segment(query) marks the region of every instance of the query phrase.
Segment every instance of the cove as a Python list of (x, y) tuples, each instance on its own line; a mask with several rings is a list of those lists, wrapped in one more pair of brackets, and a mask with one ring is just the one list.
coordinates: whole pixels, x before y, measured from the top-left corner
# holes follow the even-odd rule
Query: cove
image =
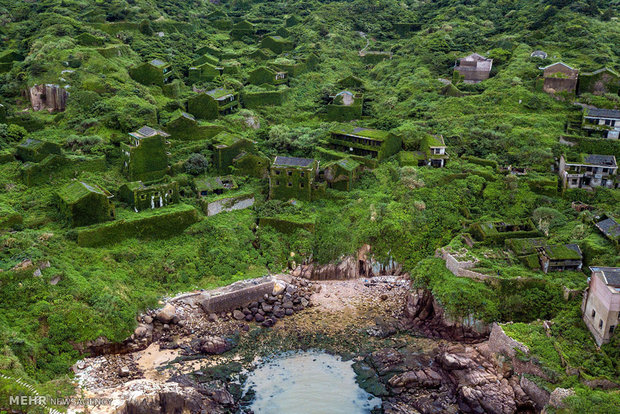
[(372, 409), (381, 405), (381, 400), (361, 389), (356, 382), (351, 361), (343, 361), (340, 357), (318, 352), (297, 352), (284, 354), (268, 359), (249, 374), (244, 386), (244, 393), (251, 389), (255, 392), (255, 397), (250, 408), (257, 414), (359, 414), (370, 413)]

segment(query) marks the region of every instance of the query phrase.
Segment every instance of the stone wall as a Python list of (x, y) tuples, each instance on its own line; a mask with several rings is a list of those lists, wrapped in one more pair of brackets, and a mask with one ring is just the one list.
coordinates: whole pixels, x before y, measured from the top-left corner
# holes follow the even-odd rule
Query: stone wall
[(528, 347), (505, 334), (501, 326), (497, 323), (493, 323), (488, 343), (489, 348), (493, 353), (505, 355), (512, 358), (516, 355), (515, 349), (519, 349), (526, 354), (529, 353)]
[(450, 251), (448, 247), (437, 250), (436, 256), (442, 258), (446, 263), (446, 268), (452, 272), (455, 276), (468, 278), (478, 280), (487, 280), (495, 277), (470, 270), (472, 268), (476, 265), (477, 261), (459, 261)]
[(64, 111), (66, 106), (66, 101), (69, 94), (66, 89), (58, 85), (52, 84), (43, 84), (39, 85), (35, 85), (27, 90), (27, 96), (34, 111), (47, 110), (50, 112)]

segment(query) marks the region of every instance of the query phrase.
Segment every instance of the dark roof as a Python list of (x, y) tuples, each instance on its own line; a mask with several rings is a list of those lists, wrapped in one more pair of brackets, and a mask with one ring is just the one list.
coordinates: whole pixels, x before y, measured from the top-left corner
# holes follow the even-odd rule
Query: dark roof
[(603, 276), (605, 283), (610, 286), (615, 287), (620, 287), (620, 267), (595, 267), (593, 266), (589, 268), (593, 272), (601, 272)]
[(304, 167), (308, 167), (316, 161), (313, 159), (300, 158), (294, 157), (276, 156), (273, 165), (276, 166), (289, 166)]
[(138, 130), (139, 133), (144, 136), (147, 137), (155, 135), (157, 132), (158, 131), (148, 126), (144, 126)]
[(584, 157), (584, 161), (589, 164), (609, 166), (616, 166), (616, 161), (614, 156), (608, 155), (593, 154), (589, 154)]
[(620, 110), (605, 109), (597, 108), (589, 108), (586, 112), (586, 116), (595, 117), (620, 119)]
[(608, 218), (596, 223), (596, 227), (600, 229), (606, 236), (613, 238), (620, 238), (620, 224), (612, 218)]

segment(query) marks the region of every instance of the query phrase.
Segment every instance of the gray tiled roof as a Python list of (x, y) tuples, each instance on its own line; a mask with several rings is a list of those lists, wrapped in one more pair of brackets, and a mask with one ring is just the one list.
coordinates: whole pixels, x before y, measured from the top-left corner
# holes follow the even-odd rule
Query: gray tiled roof
[(273, 165), (282, 166), (293, 166), (306, 167), (310, 165), (316, 161), (311, 159), (292, 157), (280, 156), (276, 156)]
[(159, 59), (154, 59), (150, 61), (151, 64), (157, 67), (162, 67), (167, 65), (167, 63)]
[(594, 117), (607, 118), (611, 118), (620, 119), (620, 110), (605, 109), (597, 108), (589, 108), (586, 112), (586, 116)]
[(608, 155), (593, 154), (589, 154), (585, 156), (584, 161), (589, 164), (605, 166), (611, 166), (616, 167), (616, 161), (614, 156)]
[(148, 126), (144, 126), (138, 130), (138, 133), (146, 137), (149, 137), (154, 135), (157, 134), (157, 130), (154, 129)]
[(604, 278), (607, 285), (615, 287), (620, 287), (620, 268), (616, 267), (604, 267), (602, 268), (595, 268), (603, 273)]
[(608, 218), (595, 224), (605, 235), (614, 238), (620, 238), (620, 224), (616, 222), (613, 218)]

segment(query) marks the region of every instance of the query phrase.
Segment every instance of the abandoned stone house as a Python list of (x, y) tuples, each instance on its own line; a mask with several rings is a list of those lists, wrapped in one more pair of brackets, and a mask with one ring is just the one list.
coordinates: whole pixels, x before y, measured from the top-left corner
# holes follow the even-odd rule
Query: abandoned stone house
[(472, 54), (460, 59), (455, 62), (454, 70), (463, 77), (463, 81), (466, 83), (478, 83), (489, 78), (492, 67), (493, 59), (488, 58), (473, 52)]
[(222, 88), (217, 88), (206, 92), (195, 89), (196, 94), (190, 98), (187, 103), (187, 111), (198, 118), (209, 120), (232, 113), (238, 110), (239, 104), (238, 93), (233, 90)]
[(344, 125), (331, 130), (330, 136), (327, 141), (332, 149), (346, 153), (361, 156), (366, 156), (371, 158), (375, 158), (380, 161), (397, 153), (401, 150), (402, 145), (402, 141), (401, 137), (389, 132), (374, 129)]
[(227, 191), (234, 190), (238, 188), (238, 187), (232, 175), (226, 175), (228, 176), (207, 177), (205, 178), (195, 179), (194, 182), (197, 194), (201, 197), (203, 197), (215, 194), (216, 195), (220, 195)]
[(54, 154), (60, 155), (62, 152), (60, 145), (51, 142), (43, 141), (31, 138), (27, 138), (16, 147), (16, 158), (23, 162), (33, 162), (37, 163), (40, 162), (48, 156)]
[(282, 71), (277, 71), (268, 67), (261, 66), (249, 72), (249, 76), (248, 81), (250, 84), (257, 85), (269, 84), (270, 85), (279, 85), (288, 83), (288, 77), (286, 72)]
[(605, 236), (612, 241), (616, 243), (620, 242), (620, 224), (612, 217), (603, 216), (601, 220), (595, 223), (595, 227)]
[(564, 270), (581, 271), (583, 256), (579, 246), (575, 244), (553, 245), (548, 244), (547, 240), (541, 237), (527, 238), (507, 238), (505, 241), (505, 247), (514, 253), (525, 266), (534, 269), (542, 270), (545, 273)]
[(100, 186), (79, 181), (73, 181), (61, 188), (57, 193), (57, 205), (61, 215), (68, 224), (73, 227), (84, 226), (115, 219), (115, 213), (114, 205), (111, 201), (112, 195)]
[(478, 241), (487, 244), (503, 244), (505, 240), (515, 238), (529, 238), (541, 236), (540, 234), (530, 219), (527, 220), (507, 222), (501, 221), (477, 222), (470, 225), (469, 230), (470, 234)]
[(584, 108), (582, 128), (587, 136), (593, 136), (608, 139), (618, 140), (620, 136), (620, 110), (593, 108)]
[(167, 83), (171, 82), (173, 73), (171, 65), (159, 59), (154, 59), (148, 62), (145, 62), (135, 67), (129, 68), (129, 73), (132, 79), (144, 85), (155, 85), (163, 87)]
[(597, 187), (618, 188), (617, 163), (614, 155), (585, 154), (580, 154), (578, 158), (574, 160), (567, 160), (564, 154), (560, 157), (559, 168), (559, 175), (563, 189), (574, 189), (579, 188), (591, 190)]
[(269, 199), (276, 199), (284, 200), (295, 199), (309, 201), (312, 199), (313, 186), (318, 172), (319, 162), (313, 159), (280, 156), (276, 156), (271, 166), (269, 178)]
[(576, 93), (577, 81), (578, 83), (579, 70), (573, 68), (562, 62), (558, 62), (538, 69), (543, 70), (543, 91), (550, 94), (554, 94), (562, 92), (566, 92), (570, 94)]
[(164, 177), (168, 170), (169, 155), (167, 151), (168, 143), (166, 139), (170, 136), (165, 132), (146, 126), (144, 126), (137, 131), (129, 134), (129, 143), (121, 143), (122, 159), (122, 171), (130, 181), (140, 181), (147, 182), (156, 181)]
[(214, 137), (213, 150), (213, 164), (215, 168), (219, 173), (226, 174), (230, 173), (230, 167), (233, 165), (233, 161), (240, 155), (246, 153), (256, 153), (255, 142), (237, 135), (226, 132), (222, 132)]
[(56, 112), (60, 112), (65, 110), (67, 101), (69, 94), (67, 90), (68, 85), (64, 87), (56, 84), (42, 84), (38, 85), (34, 85), (26, 90), (25, 94), (30, 103), (33, 110), (36, 111), (46, 110), (51, 113)]
[(121, 186), (118, 193), (120, 200), (126, 203), (137, 212), (150, 209), (155, 209), (179, 202), (179, 189), (178, 182), (168, 182), (146, 185), (141, 181), (133, 181)]
[(425, 159), (420, 160), (419, 166), (425, 165), (440, 168), (444, 167), (449, 157), (446, 151), (447, 147), (443, 135), (432, 135), (428, 134), (422, 141), (421, 149)]
[(331, 101), (327, 106), (327, 119), (331, 121), (348, 121), (361, 118), (363, 107), (363, 93), (356, 93), (348, 90), (344, 90), (330, 96)]
[(276, 54), (281, 54), (286, 51), (293, 50), (294, 46), (293, 42), (283, 38), (282, 36), (275, 35), (273, 36), (267, 36), (263, 38), (260, 44), (261, 48), (269, 49)]
[(541, 266), (541, 270), (545, 273), (552, 271), (562, 271), (567, 270), (580, 271), (582, 267), (583, 254), (577, 244), (568, 244), (564, 245), (547, 245), (536, 248), (538, 253)]
[(599, 346), (610, 341), (620, 320), (620, 268), (616, 267), (604, 267), (590, 266), (591, 274), (588, 287), (585, 292), (582, 303), (582, 318), (588, 328)]
[(620, 75), (614, 71), (608, 68), (602, 68), (593, 72), (583, 72), (579, 74), (578, 81), (578, 85), (577, 89), (579, 94), (587, 93), (591, 93), (595, 95), (603, 95), (607, 93), (616, 94), (620, 91)]
[(350, 158), (344, 158), (339, 160), (329, 162), (319, 170), (318, 180), (326, 182), (327, 188), (331, 188), (342, 191), (350, 191), (354, 183), (357, 179), (362, 171), (363, 165), (359, 162)]
[(217, 65), (210, 62), (205, 62), (198, 64), (193, 64), (188, 70), (188, 78), (193, 82), (212, 81), (219, 76), (223, 74), (223, 67)]

